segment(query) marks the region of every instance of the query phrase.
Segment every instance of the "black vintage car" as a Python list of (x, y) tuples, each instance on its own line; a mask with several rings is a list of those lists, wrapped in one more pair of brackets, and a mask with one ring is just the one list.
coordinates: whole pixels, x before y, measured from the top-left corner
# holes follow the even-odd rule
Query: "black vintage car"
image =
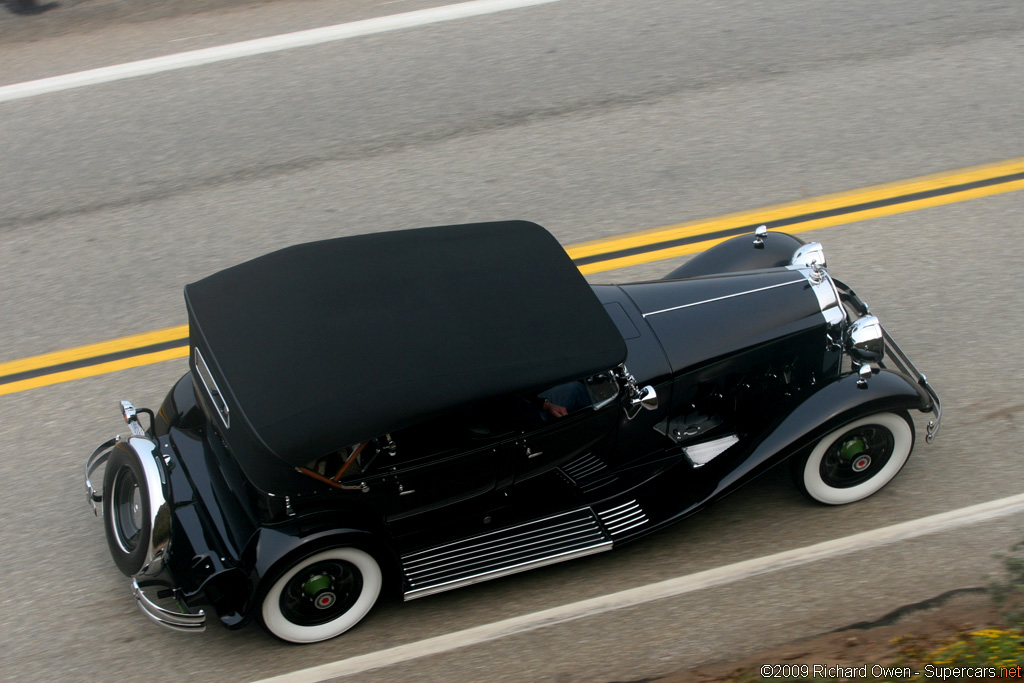
[[(934, 413), (926, 438), (938, 431), (940, 407), (936, 394), (851, 289), (829, 276), (821, 245), (763, 229), (715, 246), (659, 281), (590, 287), (552, 235), (531, 222), (507, 222), (440, 227), (348, 237), (294, 246), (224, 270), (184, 288), (191, 336), (190, 368), (155, 413), (121, 402), (130, 433), (102, 444), (87, 460), (86, 483), (92, 507), (101, 502), (108, 544), (118, 569), (133, 578), (134, 596), (146, 616), (176, 630), (203, 630), (209, 607), (231, 629), (258, 618), (279, 639), (303, 643), (335, 637), (361, 621), (385, 589), (411, 599), (613, 548), (694, 513), (774, 466), (789, 461), (798, 488), (825, 505), (850, 503), (877, 492), (899, 472), (915, 443), (911, 409)], [(104, 463), (102, 493), (89, 483)]]

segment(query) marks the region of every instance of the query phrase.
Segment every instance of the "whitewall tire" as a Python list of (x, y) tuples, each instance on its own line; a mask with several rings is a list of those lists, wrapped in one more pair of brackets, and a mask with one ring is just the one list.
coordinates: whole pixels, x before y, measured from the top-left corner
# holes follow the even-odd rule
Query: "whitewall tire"
[(365, 551), (350, 547), (339, 547), (320, 552), (299, 561), (276, 580), (263, 600), (262, 609), (263, 623), (272, 634), (285, 641), (296, 643), (312, 643), (336, 637), (358, 623), (372, 608), (380, 593), (382, 582), (381, 570), (375, 559)]
[(877, 492), (892, 480), (905, 464), (913, 448), (915, 438), (913, 425), (907, 413), (882, 412), (858, 419), (833, 431), (820, 440), (806, 457), (798, 461), (794, 471), (794, 477), (799, 488), (813, 500), (830, 505), (841, 505), (861, 500)]

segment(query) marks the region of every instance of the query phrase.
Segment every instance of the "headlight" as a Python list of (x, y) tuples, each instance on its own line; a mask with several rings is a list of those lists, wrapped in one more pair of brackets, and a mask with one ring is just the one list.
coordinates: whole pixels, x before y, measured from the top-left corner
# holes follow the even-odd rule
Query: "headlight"
[(849, 327), (845, 335), (846, 349), (854, 359), (864, 362), (878, 362), (883, 359), (885, 346), (882, 328), (880, 322), (877, 317), (869, 315), (854, 321)]
[(803, 245), (795, 251), (791, 259), (791, 265), (800, 268), (812, 268), (816, 264), (822, 268), (827, 268), (827, 263), (823, 248), (821, 244), (817, 242), (812, 242)]

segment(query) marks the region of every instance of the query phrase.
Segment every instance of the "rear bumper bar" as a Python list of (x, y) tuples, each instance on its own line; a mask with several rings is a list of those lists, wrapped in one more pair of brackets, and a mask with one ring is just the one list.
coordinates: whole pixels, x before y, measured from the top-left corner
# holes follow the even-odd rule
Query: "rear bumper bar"
[[(160, 625), (173, 630), (188, 632), (200, 632), (205, 630), (206, 614), (201, 608), (198, 612), (173, 611), (160, 606), (151, 598), (147, 596), (143, 588), (139, 583), (138, 579), (133, 579), (132, 586), (132, 591), (140, 610), (150, 619)], [(146, 582), (146, 588), (161, 585)]]

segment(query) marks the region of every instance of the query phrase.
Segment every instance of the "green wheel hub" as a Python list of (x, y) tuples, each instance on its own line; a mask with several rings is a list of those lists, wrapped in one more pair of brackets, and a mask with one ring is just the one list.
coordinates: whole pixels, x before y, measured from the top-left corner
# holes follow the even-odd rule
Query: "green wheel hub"
[(310, 577), (303, 585), (303, 590), (305, 594), (312, 597), (317, 595), (318, 593), (331, 587), (331, 578), (324, 574), (318, 574)]
[(850, 461), (852, 460), (862, 453), (867, 448), (863, 438), (858, 437), (847, 441), (840, 447), (840, 456), (843, 460)]

